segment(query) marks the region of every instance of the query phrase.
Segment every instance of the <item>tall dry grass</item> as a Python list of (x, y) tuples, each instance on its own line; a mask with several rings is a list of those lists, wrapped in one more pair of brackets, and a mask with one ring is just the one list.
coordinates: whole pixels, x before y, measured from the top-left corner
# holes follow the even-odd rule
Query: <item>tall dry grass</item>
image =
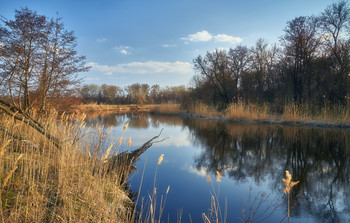
[(149, 105), (151, 111), (161, 113), (167, 113), (165, 114), (174, 113), (180, 113), (181, 111), (181, 109), (180, 104), (166, 103), (168, 104), (159, 104)]
[[(82, 104), (75, 106), (75, 110), (81, 112), (87, 113), (88, 112), (128, 112), (132, 109), (130, 108), (134, 105), (112, 105), (104, 104), (90, 103), (88, 104)], [(135, 104), (134, 106), (136, 106)]]
[[(47, 138), (23, 122), (17, 121), (9, 116), (0, 113), (0, 184), (0, 216), (1, 222), (127, 222), (131, 215), (132, 209), (132, 203), (125, 188), (125, 183), (120, 176), (126, 173), (125, 166), (121, 165), (113, 174), (106, 174), (98, 170), (101, 164), (102, 145), (106, 142), (107, 131), (97, 127), (86, 127), (82, 118), (78, 119), (70, 115), (64, 115), (57, 119), (57, 114), (53, 113), (48, 117), (40, 121), (50, 134), (58, 138), (61, 143), (61, 149), (57, 149)], [(114, 155), (118, 146), (112, 146), (109, 153)]]
[(206, 103), (198, 102), (194, 102), (187, 106), (187, 112), (193, 114), (197, 114), (211, 116), (221, 116), (222, 114), (223, 113), (219, 111), (217, 107), (205, 104)]
[(266, 120), (289, 121), (306, 121), (325, 122), (329, 123), (336, 122), (350, 122), (350, 103), (346, 105), (329, 105), (319, 106), (308, 104), (294, 105), (296, 104), (285, 104), (283, 107), (282, 112), (273, 112), (271, 108), (272, 105), (264, 104), (242, 103), (231, 103), (224, 111), (220, 111), (215, 107), (206, 105), (202, 103), (193, 103), (187, 110), (188, 113), (198, 114), (212, 116), (222, 116), (228, 119), (241, 120)]
[(262, 105), (246, 103), (233, 103), (228, 106), (224, 113), (225, 113), (225, 117), (231, 119), (240, 119), (257, 120), (261, 120), (272, 119), (275, 117), (270, 113), (269, 108), (267, 105)]
[(282, 120), (291, 121), (301, 121), (310, 120), (326, 122), (350, 122), (350, 104), (344, 105), (335, 105), (325, 104), (322, 106), (317, 106), (309, 104), (293, 105), (295, 104), (288, 104), (284, 106), (282, 117), (281, 115)]

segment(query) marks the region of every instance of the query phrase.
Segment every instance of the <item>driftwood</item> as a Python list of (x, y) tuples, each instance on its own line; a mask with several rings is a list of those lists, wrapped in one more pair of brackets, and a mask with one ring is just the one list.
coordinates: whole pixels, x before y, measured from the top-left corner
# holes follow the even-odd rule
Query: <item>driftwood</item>
[(156, 136), (155, 136), (146, 142), (140, 147), (130, 152), (128, 151), (123, 152), (117, 155), (113, 156), (103, 163), (101, 169), (103, 174), (107, 174), (115, 171), (120, 169), (120, 167), (125, 168), (125, 176), (128, 176), (130, 172), (134, 169), (133, 163), (135, 163), (145, 151), (149, 148), (155, 143), (157, 143), (165, 140), (166, 138), (163, 139), (158, 141), (154, 141), (158, 138), (159, 138), (163, 130), (163, 128), (160, 133)]
[(0, 110), (17, 120), (21, 121), (25, 123), (33, 128), (38, 132), (44, 136), (50, 141), (59, 149), (61, 149), (61, 144), (59, 140), (55, 137), (49, 134), (46, 130), (40, 123), (33, 119), (27, 114), (20, 109), (13, 105), (7, 102), (0, 98)]

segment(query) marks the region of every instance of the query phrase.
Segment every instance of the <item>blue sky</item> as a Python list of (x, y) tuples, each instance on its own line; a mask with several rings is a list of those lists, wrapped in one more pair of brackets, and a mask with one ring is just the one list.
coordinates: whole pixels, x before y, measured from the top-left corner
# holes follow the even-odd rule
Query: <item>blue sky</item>
[(288, 21), (298, 16), (305, 16), (316, 15), (323, 11), (327, 6), (337, 1), (329, 0), (169, 0), (40, 0), (0, 0), (0, 15), (13, 20), (14, 10), (25, 6), (41, 15), (55, 17), (57, 11), (62, 18), (67, 30), (74, 30), (78, 44), (77, 49), (79, 53), (87, 57), (87, 63), (93, 67), (89, 72), (80, 74), (84, 79), (84, 84), (109, 84), (123, 87), (135, 83), (158, 84), (163, 87), (183, 85), (188, 86), (195, 73), (193, 69), (193, 59), (217, 48), (233, 48), (239, 44), (252, 47), (259, 38), (263, 38), (272, 44), (277, 43)]

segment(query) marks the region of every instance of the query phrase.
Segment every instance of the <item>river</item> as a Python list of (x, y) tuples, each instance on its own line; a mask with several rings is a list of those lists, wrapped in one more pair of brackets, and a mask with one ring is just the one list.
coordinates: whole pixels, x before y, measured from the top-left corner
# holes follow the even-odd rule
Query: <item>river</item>
[[(219, 121), (171, 116), (152, 115), (145, 113), (131, 113), (129, 114), (115, 114), (100, 116), (87, 120), (88, 125), (102, 125), (106, 128), (112, 126), (111, 135), (117, 142), (121, 136), (132, 141), (130, 149), (125, 142), (119, 152), (136, 149), (148, 140), (162, 131), (159, 141), (147, 150), (135, 164), (137, 170), (131, 174), (128, 184), (132, 192), (136, 194), (141, 186), (139, 202), (146, 208), (156, 186), (156, 214), (158, 215), (160, 204), (166, 199), (162, 215), (162, 222), (197, 222), (203, 222), (203, 212), (208, 218), (218, 216), (219, 221), (226, 219), (226, 222), (243, 222), (251, 217), (257, 222), (288, 222), (287, 215), (288, 196), (282, 192), (285, 186), (282, 180), (287, 169), (292, 175), (292, 181), (300, 182), (290, 190), (290, 222), (350, 222), (350, 130), (270, 125), (259, 125), (237, 124)], [(165, 154), (163, 162), (158, 166), (157, 162), (161, 154)], [(128, 122), (128, 129), (123, 133), (123, 126)], [(218, 172), (222, 175), (219, 182), (216, 177)]]

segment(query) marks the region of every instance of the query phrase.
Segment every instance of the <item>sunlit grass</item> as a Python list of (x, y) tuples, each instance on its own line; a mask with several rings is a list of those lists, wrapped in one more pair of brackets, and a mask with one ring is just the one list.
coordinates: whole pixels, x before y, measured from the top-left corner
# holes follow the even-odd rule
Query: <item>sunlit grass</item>
[[(101, 174), (101, 160), (97, 154), (102, 153), (101, 146), (106, 139), (107, 131), (97, 127), (85, 127), (83, 118), (79, 120), (71, 115), (63, 115), (59, 119), (55, 113), (41, 121), (50, 134), (58, 138), (61, 143), (61, 150), (51, 143), (47, 138), (23, 122), (16, 121), (9, 116), (0, 113), (0, 125), (2, 129), (0, 133), (0, 184), (0, 206), (0, 217), (3, 222), (48, 222), (52, 221), (75, 222), (101, 222), (105, 221), (116, 222), (124, 222), (128, 220), (132, 210), (132, 203), (125, 189), (125, 185), (120, 176), (125, 173), (125, 165), (115, 169), (115, 174)], [(112, 143), (103, 156), (105, 159), (109, 155), (116, 152), (117, 148)]]
[(248, 104), (242, 103), (234, 103), (229, 105), (227, 109), (225, 111), (225, 117), (231, 119), (240, 119), (257, 120), (261, 120), (272, 119), (273, 115), (269, 112), (269, 110), (268, 106), (264, 105), (260, 105), (247, 103)]
[(214, 106), (208, 105), (204, 103), (200, 102), (192, 102), (187, 108), (186, 112), (194, 114), (197, 114), (211, 116), (221, 116), (223, 115), (222, 112), (218, 111), (218, 109)]

